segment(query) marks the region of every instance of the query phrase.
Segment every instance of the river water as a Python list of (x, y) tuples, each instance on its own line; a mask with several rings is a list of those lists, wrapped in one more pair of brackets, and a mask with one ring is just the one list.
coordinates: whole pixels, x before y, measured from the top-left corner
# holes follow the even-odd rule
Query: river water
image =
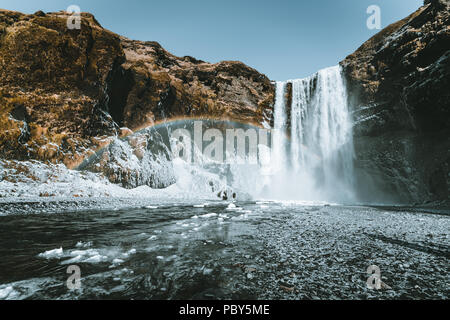
[[(71, 200), (0, 201), (0, 299), (322, 299), (449, 298), (450, 217), (448, 211), (389, 207), (345, 206), (286, 201), (249, 201), (245, 202), (209, 201), (161, 201), (105, 198), (75, 201)], [(368, 289), (366, 283), (369, 276), (366, 271), (371, 264), (379, 267), (382, 281), (392, 289)], [(70, 289), (67, 285), (69, 265), (80, 269), (80, 289)]]

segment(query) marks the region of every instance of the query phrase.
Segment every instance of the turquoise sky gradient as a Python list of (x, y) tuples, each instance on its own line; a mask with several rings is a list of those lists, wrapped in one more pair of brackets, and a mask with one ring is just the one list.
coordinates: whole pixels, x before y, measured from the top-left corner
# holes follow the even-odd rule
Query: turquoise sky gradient
[(369, 30), (366, 26), (366, 21), (369, 15), (365, 12), (369, 5), (378, 5), (381, 9), (382, 27), (405, 17), (423, 5), (423, 0), (239, 0), (218, 1), (214, 0), (162, 0), (138, 1), (74, 0), (70, 1), (52, 0), (31, 1), (0, 0), (0, 8), (30, 13), (41, 10), (46, 12), (64, 10), (71, 4), (78, 5), (83, 12), (91, 12), (104, 27), (112, 31), (133, 39), (157, 41), (170, 52), (178, 56), (189, 55), (205, 61), (216, 62), (223, 60), (240, 60), (275, 80), (282, 80), (305, 77), (324, 67), (335, 65), (379, 30)]

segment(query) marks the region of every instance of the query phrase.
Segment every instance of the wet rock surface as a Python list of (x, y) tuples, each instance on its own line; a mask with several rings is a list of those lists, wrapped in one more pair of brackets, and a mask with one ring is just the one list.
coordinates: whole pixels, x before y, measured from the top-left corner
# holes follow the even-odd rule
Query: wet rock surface
[(386, 191), (378, 200), (417, 203), (429, 201), (449, 201), (450, 191), (450, 141), (449, 137), (450, 107), (450, 21), (449, 9), (450, 5), (448, 1), (426, 1), (424, 6), (406, 18), (387, 27), (366, 42), (354, 53), (341, 62), (347, 76), (348, 88), (355, 119), (354, 136), (356, 155), (356, 163), (359, 173), (361, 196), (369, 200), (376, 189)]

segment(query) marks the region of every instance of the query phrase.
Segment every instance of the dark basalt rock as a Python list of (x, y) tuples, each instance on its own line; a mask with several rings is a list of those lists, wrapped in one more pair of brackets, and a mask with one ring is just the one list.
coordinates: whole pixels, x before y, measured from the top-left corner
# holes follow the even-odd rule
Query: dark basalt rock
[(444, 9), (446, 5), (450, 4), (449, 3), (449, 0), (424, 0), (424, 5), (426, 5), (430, 4), (440, 9)]
[[(366, 200), (395, 201), (418, 203), (433, 200), (449, 200), (450, 177), (449, 173), (450, 153), (449, 125), (450, 121), (450, 26), (449, 1), (439, 1), (426, 1), (425, 5), (408, 17), (387, 27), (366, 42), (354, 53), (346, 58), (341, 64), (345, 72), (355, 118), (354, 139), (357, 158), (356, 163), (359, 174), (359, 189)], [(380, 190), (386, 194), (374, 200), (373, 195), (380, 194)]]

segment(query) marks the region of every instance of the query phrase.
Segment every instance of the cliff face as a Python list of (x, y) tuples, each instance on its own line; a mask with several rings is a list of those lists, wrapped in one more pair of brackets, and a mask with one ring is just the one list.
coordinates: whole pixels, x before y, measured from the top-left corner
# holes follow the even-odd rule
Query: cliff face
[[(25, 14), (0, 9), (0, 158), (20, 160), (33, 159), (65, 164), (70, 168), (76, 167), (100, 148), (109, 145), (102, 153), (90, 158), (99, 160), (88, 164), (91, 170), (105, 174), (110, 181), (130, 188), (144, 184), (154, 187), (164, 187), (174, 182), (171, 166), (163, 166), (168, 179), (162, 180), (154, 173), (161, 170), (163, 159), (170, 159), (170, 154), (164, 149), (158, 136), (145, 131), (135, 133), (127, 139), (117, 140), (116, 136), (124, 136), (162, 120), (188, 117), (229, 120), (250, 124), (273, 123), (274, 87), (266, 76), (239, 62), (228, 61), (212, 64), (189, 57), (177, 57), (164, 50), (158, 43), (128, 40), (102, 28), (92, 15), (83, 12), (81, 30), (68, 30), (66, 23), (68, 17), (64, 12)], [(354, 135), (358, 189), (363, 200), (376, 201), (419, 202), (449, 199), (450, 175), (449, 103), (450, 99), (450, 21), (448, 0), (427, 0), (423, 7), (408, 17), (389, 26), (370, 39), (341, 63), (345, 74), (355, 120)], [(152, 157), (154, 147), (158, 149), (156, 161)], [(288, 87), (286, 101), (291, 100)]]
[(0, 11), (0, 142), (0, 157), (8, 159), (26, 159), (49, 160), (53, 162), (63, 161), (70, 166), (79, 161), (87, 150), (100, 144), (94, 137), (113, 135), (118, 131), (110, 116), (102, 110), (101, 102), (107, 77), (114, 62), (124, 61), (124, 56), (118, 36), (104, 29), (97, 23), (92, 15), (83, 14), (81, 30), (68, 30), (66, 24), (67, 17), (64, 13), (46, 14), (39, 12), (29, 15), (8, 11)]
[(389, 26), (363, 44), (356, 52), (346, 58), (342, 63), (346, 76), (356, 123), (354, 133), (357, 165), (359, 176), (361, 195), (370, 200), (380, 190), (384, 190), (386, 194), (381, 196), (379, 200), (406, 201), (420, 203), (424, 201), (449, 199), (450, 175), (450, 140), (449, 136), (450, 110), (450, 28), (449, 0), (434, 1), (426, 1), (425, 5), (408, 17)]
[(211, 64), (188, 57), (179, 58), (167, 52), (157, 42), (149, 42), (133, 41), (121, 37), (121, 41), (126, 57), (126, 62), (121, 66), (123, 77), (127, 81), (129, 90), (126, 104), (118, 105), (117, 113), (123, 116), (118, 122), (132, 129), (140, 126), (150, 124), (157, 120), (164, 118), (189, 117), (206, 117), (210, 119), (232, 120), (245, 123), (259, 124), (264, 121), (270, 121), (274, 94), (274, 89), (267, 77), (240, 62), (226, 61), (215, 64)]
[(164, 118), (193, 117), (214, 117), (248, 123), (259, 123), (270, 120), (274, 90), (268, 78), (242, 63), (229, 61), (211, 64), (188, 57), (177, 57), (164, 50), (158, 43), (134, 41), (119, 36), (101, 27), (92, 15), (82, 12), (81, 30), (69, 30), (66, 25), (68, 16), (64, 12), (48, 13), (39, 12), (29, 15), (0, 9), (0, 157), (6, 159), (33, 159), (64, 163), (69, 167), (75, 167), (87, 156), (111, 141), (113, 136), (131, 132), (120, 128), (124, 126), (134, 130), (153, 124)]

